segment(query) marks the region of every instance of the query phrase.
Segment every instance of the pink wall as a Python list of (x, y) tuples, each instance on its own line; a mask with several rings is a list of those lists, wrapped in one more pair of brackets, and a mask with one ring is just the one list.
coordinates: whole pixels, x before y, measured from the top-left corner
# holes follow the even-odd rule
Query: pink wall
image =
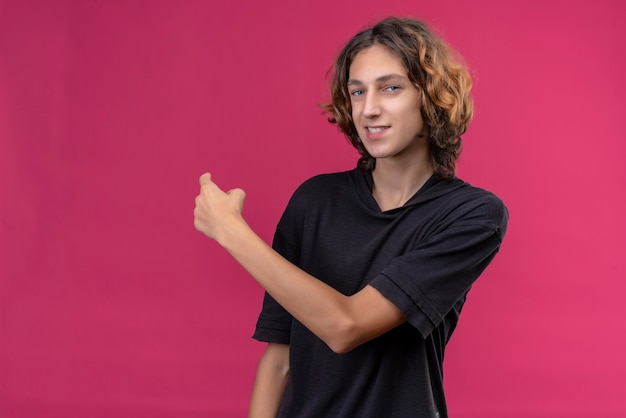
[(315, 106), (326, 99), (324, 75), (343, 42), (366, 23), (390, 14), (410, 15), (430, 21), (464, 54), (475, 75), (476, 118), (467, 135), (459, 175), (502, 196), (511, 211), (510, 229), (501, 253), (472, 291), (459, 328), (448, 349), (446, 378), (451, 416), (458, 418), (626, 417), (626, 324), (623, 294), (626, 290), (626, 175), (623, 169), (626, 55), (626, 7), (616, 0), (574, 1), (335, 1), (116, 1), (0, 1), (0, 416), (4, 418), (77, 417), (244, 417), (255, 365), (263, 346), (250, 339), (263, 292), (222, 250), (193, 230), (192, 215), (198, 175), (209, 169), (222, 187), (242, 186), (248, 193), (246, 217), (267, 241), (291, 192), (303, 180), (315, 173), (351, 169), (356, 155)]

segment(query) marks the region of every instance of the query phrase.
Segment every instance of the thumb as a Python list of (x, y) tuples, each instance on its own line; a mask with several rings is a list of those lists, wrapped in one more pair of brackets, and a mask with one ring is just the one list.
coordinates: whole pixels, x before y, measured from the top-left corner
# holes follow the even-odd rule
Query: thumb
[(235, 188), (228, 191), (227, 194), (238, 199), (239, 200), (243, 202), (245, 199), (246, 195), (245, 191), (239, 188)]
[(211, 174), (207, 172), (207, 173), (202, 174), (199, 179), (199, 182), (201, 186), (203, 185), (211, 182)]

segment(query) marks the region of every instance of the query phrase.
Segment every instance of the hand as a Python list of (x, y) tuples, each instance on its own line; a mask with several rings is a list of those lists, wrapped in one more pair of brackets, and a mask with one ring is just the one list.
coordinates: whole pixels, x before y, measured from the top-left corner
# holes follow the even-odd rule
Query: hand
[(196, 205), (194, 211), (194, 225), (198, 231), (219, 242), (228, 231), (232, 230), (232, 224), (243, 220), (242, 215), (243, 206), (245, 198), (245, 192), (240, 189), (233, 189), (227, 192), (223, 192), (211, 179), (210, 173), (205, 173), (200, 178), (200, 182), (201, 190), (195, 201)]

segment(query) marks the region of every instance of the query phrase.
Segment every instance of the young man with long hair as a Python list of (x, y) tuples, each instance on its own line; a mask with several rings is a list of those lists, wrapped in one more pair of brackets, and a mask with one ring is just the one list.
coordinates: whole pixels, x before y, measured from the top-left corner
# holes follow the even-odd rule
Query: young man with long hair
[(337, 57), (331, 83), (332, 102), (325, 107), (331, 118), (361, 155), (355, 170), (317, 176), (303, 183), (293, 195), (277, 227), (272, 249), (249, 228), (241, 214), (245, 195), (239, 188), (223, 193), (207, 173), (200, 177), (201, 189), (194, 214), (196, 228), (223, 246), (267, 291), (253, 338), (268, 343), (258, 367), (250, 408), (249, 417), (370, 418), (448, 417), (443, 388), (443, 360), (445, 347), (457, 323), (468, 290), (498, 252), (505, 233), (509, 214), (497, 196), (464, 182), (455, 176), (456, 161), (461, 149), (461, 137), (472, 118), (471, 81), (468, 72), (442, 40), (423, 23), (412, 19), (388, 18), (354, 36)]

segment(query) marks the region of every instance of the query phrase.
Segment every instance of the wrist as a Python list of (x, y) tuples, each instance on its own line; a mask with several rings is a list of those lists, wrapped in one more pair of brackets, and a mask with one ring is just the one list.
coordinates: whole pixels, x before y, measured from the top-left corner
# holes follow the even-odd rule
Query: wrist
[(246, 234), (252, 231), (250, 228), (242, 217), (238, 217), (233, 219), (233, 220), (224, 224), (220, 232), (215, 239), (218, 243), (218, 244), (231, 253), (236, 249), (240, 241), (245, 239)]

